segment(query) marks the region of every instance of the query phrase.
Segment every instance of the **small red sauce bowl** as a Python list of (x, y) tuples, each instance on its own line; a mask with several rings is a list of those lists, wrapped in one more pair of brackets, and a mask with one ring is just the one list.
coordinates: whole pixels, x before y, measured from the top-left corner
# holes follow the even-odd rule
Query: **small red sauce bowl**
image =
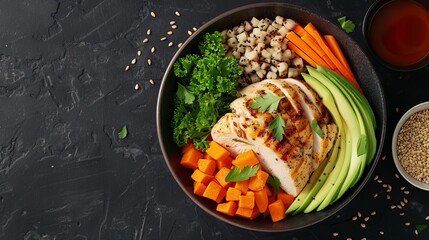
[[(371, 53), (379, 62), (389, 69), (399, 71), (413, 71), (429, 65), (429, 2), (424, 0), (378, 0), (371, 5), (366, 14), (363, 23), (363, 35)], [(410, 24), (410, 21), (415, 21), (415, 24)], [(419, 55), (416, 51), (421, 51)]]

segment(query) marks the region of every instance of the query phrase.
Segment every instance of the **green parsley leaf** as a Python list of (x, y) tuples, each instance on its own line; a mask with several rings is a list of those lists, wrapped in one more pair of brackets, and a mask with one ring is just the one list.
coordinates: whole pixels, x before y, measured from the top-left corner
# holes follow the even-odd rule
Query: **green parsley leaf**
[(270, 175), (267, 180), (266, 182), (271, 185), (274, 189), (274, 193), (277, 194), (279, 193), (280, 188), (280, 184), (281, 184), (279, 179), (276, 176), (272, 176)]
[(323, 132), (318, 124), (318, 122), (314, 119), (313, 119), (310, 124), (310, 125), (312, 129), (320, 138), (324, 138), (324, 132)]
[(353, 32), (355, 28), (355, 24), (350, 20), (346, 20), (346, 17), (344, 16), (340, 18), (338, 18), (338, 22), (339, 22), (341, 27), (345, 32), (349, 33)]
[(284, 132), (285, 123), (282, 117), (278, 114), (275, 119), (271, 121), (269, 125), (269, 129), (273, 130), (274, 133), (273, 134), (276, 140), (278, 141), (282, 141)]
[(251, 177), (255, 176), (257, 173), (259, 169), (259, 164), (256, 165), (252, 167), (246, 166), (241, 171), (241, 168), (237, 167), (232, 168), (228, 174), (225, 179), (226, 182), (239, 182), (247, 180)]
[(257, 97), (254, 102), (251, 103), (250, 107), (255, 110), (258, 109), (259, 112), (264, 113), (268, 108), (268, 112), (272, 113), (276, 111), (278, 107), (278, 105), (281, 99), (285, 97), (284, 96), (282, 97), (276, 95), (272, 93), (268, 93), (261, 96)]
[(427, 229), (428, 227), (428, 225), (424, 224), (418, 224), (416, 225), (415, 226), (415, 227), (418, 233), (419, 231), (419, 233)]
[(178, 98), (182, 101), (183, 101), (187, 104), (192, 104), (195, 99), (195, 96), (185, 87), (179, 83), (178, 84), (178, 89), (176, 95), (177, 93)]
[(128, 130), (126, 125), (124, 125), (120, 130), (118, 133), (118, 138), (122, 140), (122, 139), (126, 138), (128, 134)]

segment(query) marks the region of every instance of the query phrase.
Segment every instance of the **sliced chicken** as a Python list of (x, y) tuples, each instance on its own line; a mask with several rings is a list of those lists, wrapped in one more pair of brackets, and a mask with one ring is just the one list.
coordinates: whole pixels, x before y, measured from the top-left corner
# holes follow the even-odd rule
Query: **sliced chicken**
[[(329, 114), (314, 91), (302, 81), (291, 79), (279, 79), (277, 80), (265, 80), (248, 86), (240, 91), (240, 96), (230, 104), (233, 112), (225, 115), (216, 123), (211, 132), (213, 140), (224, 146), (235, 156), (251, 149), (259, 156), (262, 167), (272, 175), (278, 177), (281, 183), (281, 188), (290, 194), (296, 196), (304, 187), (312, 173), (326, 157), (337, 136), (337, 129), (335, 124), (331, 122)], [(268, 93), (283, 97), (279, 104), (277, 111), (273, 113), (266, 112), (262, 113), (249, 107), (257, 97), (262, 96)], [(277, 115), (281, 116), (285, 123), (283, 140), (279, 141), (274, 138), (273, 131), (269, 128), (269, 124)], [(310, 124), (313, 120), (317, 121), (324, 134), (323, 139), (315, 133)]]

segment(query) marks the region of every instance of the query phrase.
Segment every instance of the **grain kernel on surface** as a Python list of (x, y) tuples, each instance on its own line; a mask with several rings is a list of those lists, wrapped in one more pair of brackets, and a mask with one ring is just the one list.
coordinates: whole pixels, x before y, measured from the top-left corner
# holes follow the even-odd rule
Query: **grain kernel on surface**
[(176, 16), (180, 17), (181, 15), (179, 11), (176, 11), (175, 14)]
[(150, 79), (149, 81), (151, 85), (154, 85), (155, 83), (153, 79)]
[(150, 15), (155, 18), (156, 16), (157, 15), (153, 12), (151, 12)]
[(138, 50), (137, 52), (137, 56), (141, 56), (142, 55), (142, 51)]
[(335, 237), (339, 235), (337, 232), (334, 232), (332, 235)]
[(134, 59), (131, 60), (131, 64), (134, 65), (136, 62), (137, 61), (135, 57)]

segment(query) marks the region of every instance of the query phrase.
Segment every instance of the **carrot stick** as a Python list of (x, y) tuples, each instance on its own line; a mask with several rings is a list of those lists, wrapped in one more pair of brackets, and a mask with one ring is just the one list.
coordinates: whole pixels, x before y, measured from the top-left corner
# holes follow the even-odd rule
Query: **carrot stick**
[(353, 76), (353, 73), (339, 45), (334, 36), (330, 35), (324, 35), (324, 37), (327, 43), (329, 48), (331, 49), (334, 54), (348, 70)]
[(293, 31), (301, 37), (304, 35), (309, 34), (306, 31), (301, 25), (297, 24), (296, 25), (293, 30)]
[(325, 41), (312, 23), (308, 23), (304, 28), (317, 42), (319, 45), (335, 65), (338, 69), (341, 74), (342, 75), (351, 82), (359, 89), (361, 89), (360, 88), (353, 76), (350, 74), (346, 67), (344, 67), (342, 63), (338, 60), (327, 45)]
[(305, 42), (294, 32), (292, 31), (286, 34), (286, 38), (288, 39), (304, 52), (311, 58), (319, 65), (328, 68), (330, 68), (320, 56)]
[(295, 52), (298, 55), (302, 58), (309, 64), (313, 67), (315, 68), (317, 64), (306, 54), (302, 51), (294, 44), (292, 42), (288, 42), (287, 44), (288, 48)]

